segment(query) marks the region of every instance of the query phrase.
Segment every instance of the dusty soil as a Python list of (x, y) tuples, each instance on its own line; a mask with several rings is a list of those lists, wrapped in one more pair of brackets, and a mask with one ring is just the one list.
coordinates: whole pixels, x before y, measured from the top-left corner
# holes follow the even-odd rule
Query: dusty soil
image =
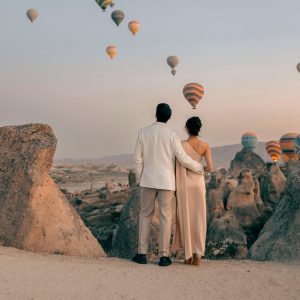
[(0, 299), (62, 299), (66, 300), (87, 299), (107, 299), (111, 300), (120, 299), (140, 300), (145, 299), (173, 299), (203, 299), (208, 300), (215, 299), (276, 299), (280, 300), (299, 299), (300, 291), (300, 262), (286, 263), (241, 261), (204, 261), (201, 267), (186, 266), (180, 263), (175, 263), (170, 267), (162, 268), (153, 263), (144, 266), (134, 264), (127, 260), (111, 258), (103, 258), (95, 260), (72, 257), (51, 255), (41, 255), (9, 248), (0, 248)]

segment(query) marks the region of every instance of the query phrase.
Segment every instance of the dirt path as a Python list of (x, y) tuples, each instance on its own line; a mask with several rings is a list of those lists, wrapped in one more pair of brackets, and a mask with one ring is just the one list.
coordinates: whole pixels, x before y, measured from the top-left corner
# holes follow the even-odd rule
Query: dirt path
[(200, 268), (187, 266), (178, 263), (166, 268), (161, 268), (154, 264), (149, 264), (145, 266), (136, 265), (126, 260), (115, 259), (111, 258), (96, 260), (59, 256), (42, 255), (25, 252), (10, 248), (0, 248), (0, 299), (53, 299), (57, 300), (61, 299), (68, 300), (84, 299), (111, 300), (119, 299), (142, 300), (147, 299), (164, 300), (173, 299), (196, 300), (237, 299), (266, 299), (279, 300), (300, 299), (300, 263), (278, 263), (243, 261), (204, 261)]

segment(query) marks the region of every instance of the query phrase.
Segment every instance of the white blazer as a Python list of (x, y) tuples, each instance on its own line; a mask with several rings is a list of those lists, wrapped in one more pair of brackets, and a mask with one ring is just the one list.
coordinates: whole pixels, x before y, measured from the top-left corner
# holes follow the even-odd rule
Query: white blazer
[(176, 190), (175, 179), (175, 157), (187, 168), (195, 172), (202, 173), (204, 172), (202, 164), (194, 160), (189, 156), (186, 153), (183, 148), (179, 137), (177, 133), (168, 127), (165, 123), (156, 122), (152, 125), (144, 128), (139, 131), (136, 146), (134, 160), (135, 158), (135, 171), (137, 179), (141, 187), (144, 187), (158, 189), (174, 191)]

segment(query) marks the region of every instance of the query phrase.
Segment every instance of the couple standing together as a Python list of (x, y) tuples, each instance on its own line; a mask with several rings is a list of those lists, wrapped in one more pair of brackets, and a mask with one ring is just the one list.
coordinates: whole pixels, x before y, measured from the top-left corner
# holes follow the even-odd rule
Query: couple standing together
[[(198, 138), (199, 133), (202, 126), (201, 121), (198, 117), (192, 117), (186, 121), (186, 130), (189, 136), (187, 140), (181, 142), (178, 134), (167, 126), (167, 122), (171, 117), (172, 111), (168, 104), (162, 103), (156, 107), (156, 116), (157, 122), (139, 131), (135, 153), (135, 169), (137, 180), (141, 188), (141, 208), (139, 222), (139, 237), (138, 252), (131, 260), (142, 265), (147, 263), (146, 255), (148, 251), (150, 230), (155, 207), (155, 200), (158, 200), (159, 222), (159, 246), (160, 266), (167, 266), (172, 264), (169, 254), (172, 225), (172, 209), (174, 197), (176, 190), (176, 226), (173, 247), (174, 252), (181, 250), (185, 252), (185, 264), (194, 265), (199, 265), (201, 258), (205, 252), (206, 228), (206, 193), (204, 177), (204, 171), (211, 172), (212, 166), (211, 151), (209, 145)], [(205, 169), (200, 162), (203, 156), (206, 162)]]

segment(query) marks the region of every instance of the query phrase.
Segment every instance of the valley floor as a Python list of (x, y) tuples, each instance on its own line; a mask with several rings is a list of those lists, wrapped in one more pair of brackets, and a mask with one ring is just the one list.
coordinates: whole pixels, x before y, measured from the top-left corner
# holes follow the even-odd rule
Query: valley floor
[(82, 299), (113, 300), (117, 299), (134, 300), (152, 300), (185, 299), (189, 300), (246, 299), (266, 299), (279, 300), (300, 299), (300, 263), (283, 263), (243, 261), (204, 261), (201, 267), (186, 266), (180, 263), (174, 263), (171, 267), (161, 268), (153, 263), (143, 266), (134, 264), (126, 260), (110, 258), (95, 260), (62, 256), (34, 254), (10, 248), (0, 248), (0, 299), (27, 299), (56, 299), (73, 300)]

